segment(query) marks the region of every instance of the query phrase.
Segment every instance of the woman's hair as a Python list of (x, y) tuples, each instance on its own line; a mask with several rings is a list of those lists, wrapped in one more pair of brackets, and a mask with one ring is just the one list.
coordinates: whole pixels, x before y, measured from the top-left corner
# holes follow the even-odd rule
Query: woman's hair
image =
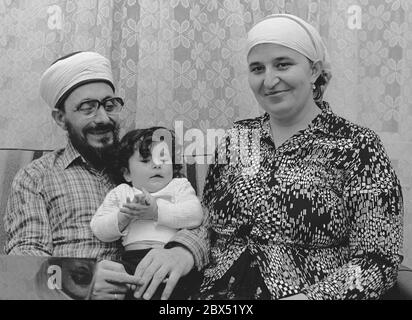
[(316, 102), (320, 102), (323, 100), (323, 96), (330, 79), (326, 73), (322, 72), (322, 73), (317, 79), (314, 84), (315, 88), (313, 90), (313, 95), (314, 99)]
[(137, 150), (144, 159), (150, 159), (152, 156), (152, 149), (154, 144), (161, 141), (167, 144), (171, 153), (173, 168), (173, 178), (177, 178), (185, 176), (181, 172), (183, 165), (176, 163), (176, 157), (180, 152), (180, 148), (177, 147), (175, 135), (174, 131), (163, 127), (152, 127), (145, 129), (136, 129), (129, 132), (122, 138), (119, 145), (117, 165), (119, 173), (123, 173), (125, 169), (129, 168), (128, 161)]

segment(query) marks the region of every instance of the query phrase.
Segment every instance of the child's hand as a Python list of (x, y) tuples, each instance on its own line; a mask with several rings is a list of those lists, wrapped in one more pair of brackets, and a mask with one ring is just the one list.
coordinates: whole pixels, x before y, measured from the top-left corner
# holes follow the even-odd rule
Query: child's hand
[(137, 195), (131, 200), (127, 197), (127, 201), (120, 210), (122, 213), (134, 219), (145, 220), (151, 220), (158, 221), (158, 209), (157, 205), (156, 200), (153, 196), (144, 189), (142, 189), (143, 194)]
[[(150, 203), (145, 193), (141, 193), (143, 194), (138, 194), (134, 196), (133, 200), (129, 202), (137, 203), (143, 205), (149, 206), (150, 204)], [(153, 197), (150, 194), (148, 195), (151, 197)]]

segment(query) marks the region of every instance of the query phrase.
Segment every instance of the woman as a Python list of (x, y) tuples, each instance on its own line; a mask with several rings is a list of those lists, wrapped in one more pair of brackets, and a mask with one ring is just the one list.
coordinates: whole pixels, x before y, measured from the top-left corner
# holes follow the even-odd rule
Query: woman
[(199, 299), (377, 299), (395, 283), (401, 255), (403, 208), (401, 187), (378, 136), (370, 130), (354, 124), (334, 114), (326, 101), (322, 101), (324, 91), (331, 77), (327, 51), (317, 31), (309, 24), (295, 16), (283, 14), (270, 15), (251, 29), (248, 35), (249, 84), (259, 103), (266, 113), (261, 117), (237, 122), (228, 132), (223, 144), (217, 150), (216, 163), (210, 166), (203, 195), (203, 202), (209, 213), (212, 235), (212, 261), (206, 271)]

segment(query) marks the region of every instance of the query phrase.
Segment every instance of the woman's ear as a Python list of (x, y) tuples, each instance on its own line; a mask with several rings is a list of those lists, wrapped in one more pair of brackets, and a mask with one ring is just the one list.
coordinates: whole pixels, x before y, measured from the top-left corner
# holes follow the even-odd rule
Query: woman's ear
[(318, 61), (313, 62), (311, 67), (312, 75), (312, 83), (315, 83), (318, 78), (322, 73), (323, 68), (322, 63), (319, 59)]
[(67, 128), (65, 120), (65, 112), (59, 109), (53, 109), (52, 114), (53, 119), (54, 119), (58, 126), (62, 128), (63, 130), (67, 130)]

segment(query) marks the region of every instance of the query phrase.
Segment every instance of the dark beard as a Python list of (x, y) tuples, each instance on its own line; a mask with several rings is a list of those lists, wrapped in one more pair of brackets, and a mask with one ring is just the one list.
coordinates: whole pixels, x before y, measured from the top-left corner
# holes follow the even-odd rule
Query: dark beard
[(66, 123), (67, 130), (69, 139), (76, 150), (81, 154), (84, 159), (92, 165), (92, 167), (99, 171), (105, 170), (110, 172), (114, 172), (116, 162), (116, 158), (117, 150), (119, 143), (119, 126), (112, 122), (112, 123), (103, 125), (93, 126), (89, 126), (85, 127), (82, 131), (83, 136), (86, 137), (89, 130), (98, 129), (102, 130), (109, 129), (113, 131), (113, 143), (100, 148), (92, 147), (87, 143), (86, 139), (77, 134), (73, 129), (70, 123)]

